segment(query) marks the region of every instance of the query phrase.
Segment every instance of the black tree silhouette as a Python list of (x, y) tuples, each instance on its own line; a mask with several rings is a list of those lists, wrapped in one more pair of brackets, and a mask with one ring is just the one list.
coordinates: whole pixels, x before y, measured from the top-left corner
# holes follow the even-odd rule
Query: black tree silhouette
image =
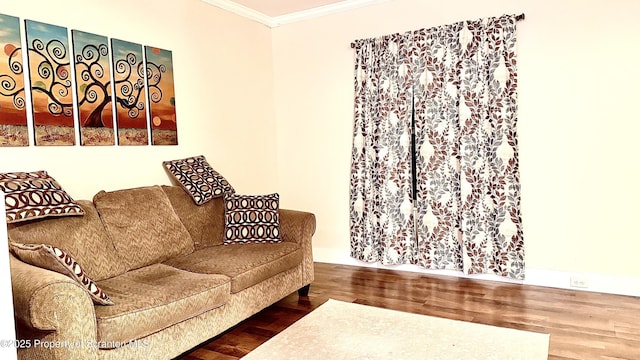
[(109, 52), (107, 44), (101, 44), (95, 45), (91, 44), (83, 47), (80, 53), (76, 55), (76, 66), (77, 76), (83, 81), (83, 86), (79, 89), (78, 100), (78, 107), (80, 108), (86, 104), (97, 104), (86, 118), (82, 120), (81, 126), (86, 127), (105, 127), (102, 114), (106, 106), (111, 102), (112, 98), (109, 90), (111, 83), (109, 79), (103, 80), (105, 73), (104, 67), (100, 62), (103, 57), (107, 57)]
[(162, 73), (166, 73), (166, 65), (162, 64), (158, 65), (152, 62), (147, 61), (147, 82), (149, 93), (150, 100), (155, 103), (161, 102), (163, 95), (162, 89), (158, 85), (162, 79)]
[[(112, 99), (109, 95), (109, 89), (112, 81), (102, 81), (105, 69), (100, 63), (101, 58), (108, 55), (108, 47), (104, 44), (97, 45), (86, 45), (76, 57), (76, 63), (82, 67), (79, 76), (86, 85), (78, 101), (80, 105), (87, 103), (97, 103), (95, 108), (81, 125), (87, 127), (104, 127), (102, 112)], [(144, 68), (142, 62), (138, 60), (137, 55), (129, 51), (124, 58), (115, 60), (114, 69), (118, 76), (114, 83), (116, 88), (115, 101), (118, 106), (127, 110), (127, 115), (135, 120), (145, 108), (144, 101), (140, 98), (144, 90)]]
[[(41, 93), (46, 95), (49, 101), (47, 106), (50, 113), (54, 115), (63, 115), (70, 118), (73, 114), (73, 103), (70, 94), (71, 83), (70, 74), (68, 69), (70, 64), (67, 59), (67, 49), (64, 43), (56, 39), (48, 41), (46, 44), (40, 39), (34, 39), (32, 42), (32, 47), (28, 48), (28, 53), (30, 58), (30, 62), (37, 63), (37, 72), (39, 76), (43, 81), (37, 81), (31, 85), (32, 91)], [(38, 59), (33, 59), (34, 55)], [(69, 101), (64, 99), (69, 97)]]
[(11, 97), (14, 107), (19, 110), (24, 109), (26, 104), (24, 92), (24, 86), (18, 88), (18, 83), (16, 79), (23, 74), (22, 55), (22, 50), (20, 47), (16, 47), (8, 56), (8, 62), (9, 68), (12, 74), (0, 74), (0, 95), (7, 97)]
[[(73, 102), (64, 100), (70, 93), (71, 81), (68, 70), (69, 62), (64, 61), (68, 50), (60, 40), (52, 40), (45, 44), (41, 39), (33, 39), (29, 53), (33, 56), (38, 56), (39, 60), (37, 69), (38, 75), (45, 81), (38, 81), (32, 84), (32, 90), (46, 95), (48, 99), (48, 109), (51, 114), (58, 115), (72, 116)], [(116, 90), (114, 98), (117, 105), (127, 110), (128, 117), (136, 119), (145, 108), (144, 102), (141, 98), (145, 89), (144, 81), (145, 75), (148, 83), (150, 100), (156, 103), (161, 101), (163, 96), (162, 91), (158, 85), (166, 68), (165, 64), (158, 65), (152, 62), (146, 64), (146, 75), (143, 62), (139, 61), (135, 53), (130, 52), (123, 58), (114, 61), (114, 71), (119, 75), (114, 83)], [(84, 46), (79, 54), (75, 57), (77, 75), (85, 85), (78, 92), (78, 107), (88, 103), (96, 105), (87, 117), (81, 122), (81, 126), (88, 127), (105, 127), (102, 114), (105, 108), (112, 100), (109, 90), (111, 85), (111, 79), (104, 79), (105, 70), (100, 61), (109, 54), (109, 50), (107, 44), (89, 45)], [(0, 79), (3, 92), (14, 96), (14, 104), (18, 107), (24, 107), (24, 97), (18, 96), (24, 89), (15, 89), (15, 80), (9, 76), (4, 76)], [(21, 63), (15, 62), (10, 65), (15, 75), (22, 73)], [(16, 49), (13, 53), (17, 54), (20, 49)]]
[[(140, 98), (144, 90), (144, 67), (142, 61), (138, 62), (136, 55), (130, 52), (123, 58), (114, 62), (114, 71), (121, 76), (115, 81), (116, 89), (116, 103), (123, 108), (127, 109), (127, 113), (130, 118), (134, 119), (138, 117), (140, 112), (144, 110), (144, 103)], [(136, 79), (134, 74), (138, 75)]]

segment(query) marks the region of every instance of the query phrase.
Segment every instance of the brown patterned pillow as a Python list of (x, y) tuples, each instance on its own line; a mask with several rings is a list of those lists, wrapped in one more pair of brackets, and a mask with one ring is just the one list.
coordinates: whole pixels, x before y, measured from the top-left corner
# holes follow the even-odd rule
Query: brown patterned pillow
[(162, 163), (189, 194), (197, 205), (201, 205), (216, 197), (220, 197), (226, 194), (234, 193), (235, 191), (225, 178), (216, 171), (209, 165), (204, 156), (200, 155), (198, 156), (168, 161)]
[(78, 282), (81, 286), (90, 296), (94, 303), (104, 305), (113, 305), (113, 303), (106, 293), (101, 290), (94, 281), (87, 276), (80, 265), (67, 253), (63, 250), (53, 246), (44, 244), (23, 244), (10, 242), (9, 246), (12, 253), (23, 262), (60, 273), (69, 277)]
[(281, 242), (279, 223), (279, 195), (275, 193), (267, 195), (243, 195), (231, 194), (225, 195), (225, 235), (224, 244), (245, 243), (276, 243)]
[(0, 191), (5, 192), (5, 199), (6, 217), (7, 223), (14, 223), (22, 221), (54, 216), (84, 215), (84, 211), (61, 187), (46, 171), (36, 171), (34, 172), (22, 172), (0, 173)]

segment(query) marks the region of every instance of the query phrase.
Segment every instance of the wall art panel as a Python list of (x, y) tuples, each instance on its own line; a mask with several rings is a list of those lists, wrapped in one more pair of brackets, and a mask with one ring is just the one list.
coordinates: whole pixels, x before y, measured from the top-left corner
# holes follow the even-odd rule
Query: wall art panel
[(74, 111), (71, 75), (70, 70), (68, 33), (66, 28), (25, 19), (28, 65), (31, 88), (31, 92), (35, 141), (35, 145), (75, 145)]
[(145, 46), (145, 50), (147, 74), (147, 83), (150, 101), (151, 135), (153, 145), (178, 145), (175, 100), (175, 96), (173, 74), (172, 51), (161, 49), (155, 47)]
[(19, 18), (7, 15), (0, 14), (0, 46), (2, 50), (0, 54), (0, 146), (29, 146), (29, 141), (25, 94), (24, 69), (22, 55), (20, 24)]
[(109, 62), (109, 49), (107, 37), (76, 30), (72, 30), (72, 36), (75, 65), (75, 74), (77, 101), (78, 117), (80, 128), (80, 139), (81, 145), (114, 145), (115, 141), (113, 121), (113, 111), (111, 81), (111, 74)]
[(116, 120), (118, 131), (118, 145), (148, 145), (148, 122), (146, 104), (146, 92), (144, 82), (145, 71), (143, 59), (142, 45), (116, 39), (111, 39), (115, 90), (114, 92), (116, 107)]

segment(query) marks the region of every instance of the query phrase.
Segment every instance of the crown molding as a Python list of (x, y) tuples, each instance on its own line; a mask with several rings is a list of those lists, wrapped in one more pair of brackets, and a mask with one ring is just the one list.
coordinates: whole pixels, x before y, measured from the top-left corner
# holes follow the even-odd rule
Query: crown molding
[(260, 12), (230, 0), (201, 0), (209, 4), (263, 24), (271, 28), (277, 27), (283, 25), (346, 11), (367, 6), (388, 2), (393, 0), (345, 0), (337, 3), (274, 17), (268, 16)]
[(204, 2), (222, 9), (236, 14), (249, 19), (256, 21), (265, 25), (269, 27), (273, 27), (277, 26), (272, 17), (266, 15), (262, 13), (245, 6), (239, 4), (229, 0), (201, 0)]

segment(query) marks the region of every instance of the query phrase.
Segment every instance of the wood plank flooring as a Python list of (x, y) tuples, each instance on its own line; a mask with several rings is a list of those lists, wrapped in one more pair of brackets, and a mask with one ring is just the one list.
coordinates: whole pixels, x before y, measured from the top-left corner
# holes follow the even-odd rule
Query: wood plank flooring
[[(290, 325), (329, 299), (333, 299), (422, 314), (491, 325), (550, 334), (549, 359), (640, 359), (640, 298), (596, 293), (475, 280), (443, 276), (321, 263), (315, 263), (315, 278), (308, 297), (300, 298), (295, 293), (179, 358), (185, 360), (232, 360), (240, 358)], [(304, 348), (300, 356), (304, 359)]]

